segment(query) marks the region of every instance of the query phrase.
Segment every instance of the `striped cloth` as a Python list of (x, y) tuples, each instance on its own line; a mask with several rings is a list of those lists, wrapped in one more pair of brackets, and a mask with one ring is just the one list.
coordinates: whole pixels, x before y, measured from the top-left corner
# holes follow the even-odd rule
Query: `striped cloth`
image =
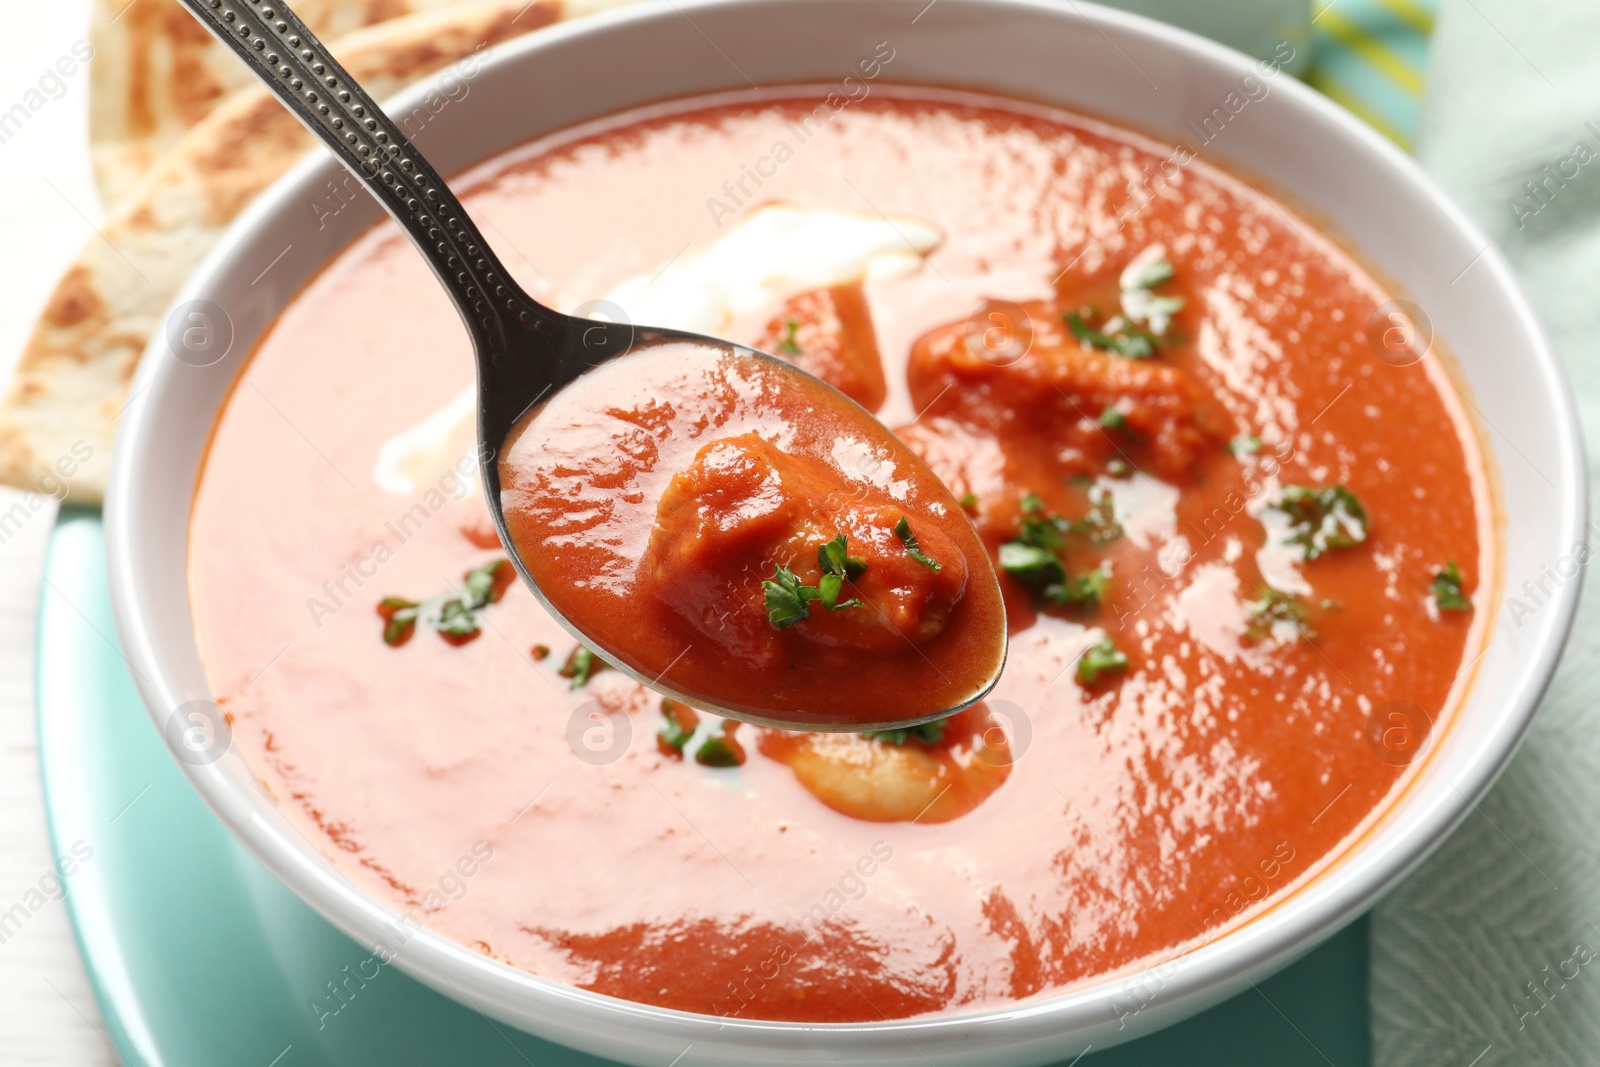
[(1406, 150), (1411, 149), (1416, 131), (1430, 42), (1438, 0), (1312, 0), (1313, 60), (1307, 79), (1311, 85), (1345, 107)]

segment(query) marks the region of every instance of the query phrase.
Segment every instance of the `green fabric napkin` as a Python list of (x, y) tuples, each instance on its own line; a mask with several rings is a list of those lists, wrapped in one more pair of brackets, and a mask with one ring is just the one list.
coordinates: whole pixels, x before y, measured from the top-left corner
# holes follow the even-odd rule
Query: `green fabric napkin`
[[(1376, 1063), (1381, 1067), (1541, 1065), (1600, 1065), (1600, 842), (1594, 822), (1600, 807), (1600, 713), (1592, 680), (1600, 666), (1600, 598), (1588, 589), (1557, 677), (1522, 748), (1499, 783), (1435, 855), (1376, 909), (1372, 920), (1372, 1001)], [(1505, 252), (1552, 334), (1573, 386), (1591, 453), (1600, 436), (1600, 68), (1600, 5), (1584, 0), (1553, 0), (1535, 5), (1509, 0), (1445, 0), (1439, 17), (1416, 148), (1418, 160)]]

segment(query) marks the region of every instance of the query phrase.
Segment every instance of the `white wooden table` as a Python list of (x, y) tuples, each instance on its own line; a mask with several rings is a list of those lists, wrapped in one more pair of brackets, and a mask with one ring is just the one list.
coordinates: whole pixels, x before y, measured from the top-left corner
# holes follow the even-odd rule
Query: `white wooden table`
[[(10, 62), (0, 72), (0, 115), (20, 104), (30, 115), (16, 130), (0, 130), (0, 382), (8, 381), (18, 352), (58, 275), (85, 241), (94, 238), (103, 212), (93, 185), (87, 150), (88, 74), (80, 69), (59, 91), (47, 79), (41, 107), (29, 110), (41, 77), (87, 33), (89, 0), (6, 4)], [(36, 606), (41, 563), (55, 513), (54, 505), (41, 509), (0, 543), (0, 912), (20, 900), (52, 868), (39, 785), (32, 679)], [(60, 1064), (91, 1066), (117, 1063), (117, 1056), (100, 1032), (102, 1024), (73, 942), (64, 905), (54, 901), (0, 944), (0, 1062), (7, 1065)], [(22, 496), (0, 487), (0, 515)]]

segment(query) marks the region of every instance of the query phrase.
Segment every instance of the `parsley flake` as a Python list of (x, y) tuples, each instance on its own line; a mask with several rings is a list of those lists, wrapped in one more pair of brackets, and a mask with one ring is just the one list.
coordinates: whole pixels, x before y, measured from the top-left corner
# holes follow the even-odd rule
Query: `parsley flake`
[(583, 687), (595, 673), (611, 666), (585, 646), (580, 644), (573, 651), (558, 671), (558, 675), (571, 680), (570, 688), (575, 690)]
[(703, 765), (720, 768), (725, 768), (742, 766), (746, 760), (746, 753), (742, 746), (733, 736), (732, 729), (737, 723), (725, 722), (722, 735), (707, 738), (695, 752), (695, 761)]
[(480, 633), (476, 610), (470, 607), (463, 600), (452, 598), (443, 602), (434, 625), (438, 633), (448, 641), (464, 642), (474, 638)]
[(1109, 585), (1112, 572), (1103, 564), (1092, 571), (1046, 585), (1039, 591), (1045, 601), (1056, 607), (1076, 606), (1093, 607), (1099, 606)]
[(868, 568), (866, 563), (859, 558), (849, 555), (846, 535), (840, 533), (833, 539), (819, 546), (818, 553), (819, 564), (824, 574), (836, 575), (853, 581), (859, 578)]
[(1262, 444), (1261, 439), (1254, 435), (1243, 435), (1233, 438), (1229, 443), (1228, 448), (1236, 456), (1252, 455), (1260, 451)]
[(1120, 537), (1123, 531), (1115, 519), (1114, 506), (1110, 493), (1102, 490), (1091, 492), (1091, 507), (1082, 519), (1068, 520), (1049, 513), (1043, 500), (1036, 494), (1030, 492), (1021, 497), (1020, 506), (1023, 514), (1020, 520), (1018, 541), (1038, 547), (1056, 549), (1063, 545), (1068, 534), (1085, 537), (1098, 546)]
[(1245, 642), (1252, 644), (1263, 641), (1272, 636), (1278, 623), (1287, 623), (1292, 626), (1297, 636), (1309, 640), (1315, 637), (1315, 632), (1306, 624), (1304, 608), (1295, 594), (1281, 591), (1269, 587), (1264, 590), (1260, 598), (1251, 605), (1249, 619), (1244, 635)]
[(385, 597), (378, 604), (377, 611), (385, 624), (382, 636), (383, 642), (392, 647), (398, 647), (408, 641), (414, 632), (420, 609), (419, 603), (396, 597)]
[(819, 598), (826, 609), (838, 610), (865, 605), (859, 597), (842, 602), (837, 601), (845, 580), (854, 581), (867, 571), (868, 565), (858, 557), (849, 555), (847, 537), (841, 532), (833, 539), (819, 546), (818, 553), (819, 565), (823, 572), (818, 584)]
[(464, 578), (464, 604), (468, 609), (477, 610), (490, 603), (497, 602), (516, 575), (509, 560), (501, 559), (468, 572)]
[(672, 755), (681, 759), (683, 750), (695, 732), (698, 726), (698, 715), (694, 709), (678, 703), (668, 698), (662, 698), (661, 711), (667, 725), (657, 733), (658, 747), (664, 755)]
[(946, 720), (936, 720), (911, 727), (880, 731), (865, 732), (860, 735), (862, 738), (902, 747), (908, 740), (915, 740), (927, 745), (932, 745), (941, 741), (945, 733)]
[(1100, 329), (1089, 326), (1087, 319), (1097, 317), (1097, 309), (1089, 306), (1065, 313), (1063, 317), (1072, 335), (1088, 347), (1106, 350), (1131, 359), (1144, 359), (1152, 357), (1156, 350), (1156, 336), (1149, 331), (1130, 323), (1120, 316), (1110, 320)]
[(804, 585), (790, 569), (779, 564), (775, 569), (773, 579), (763, 580), (764, 602), (770, 621), (775, 628), (783, 629), (796, 624), (809, 616), (809, 601), (822, 597), (817, 588)]
[(845, 581), (854, 581), (867, 571), (868, 566), (863, 560), (849, 554), (847, 537), (842, 533), (818, 547), (818, 562), (822, 573), (816, 586), (808, 586), (786, 566), (776, 566), (773, 577), (763, 581), (764, 602), (771, 624), (778, 629), (790, 627), (809, 617), (811, 602), (818, 601), (831, 612), (862, 606), (866, 603), (857, 596), (840, 602), (839, 598)]
[(1159, 338), (1166, 336), (1172, 317), (1185, 305), (1182, 298), (1154, 294), (1154, 288), (1172, 280), (1175, 272), (1163, 245), (1157, 244), (1148, 247), (1135, 256), (1119, 277), (1120, 300), (1123, 314), (1130, 322), (1147, 327), (1149, 334)]
[(1026, 545), (1053, 550), (1063, 545), (1066, 533), (1070, 528), (1070, 523), (1048, 512), (1042, 498), (1030, 492), (1025, 494), (1020, 501), (1021, 514), (1017, 541)]
[(1474, 606), (1463, 590), (1463, 580), (1456, 562), (1451, 559), (1446, 567), (1435, 573), (1430, 589), (1436, 607), (1441, 611), (1471, 612)]
[(1085, 651), (1079, 659), (1076, 670), (1076, 677), (1079, 683), (1086, 686), (1094, 685), (1104, 673), (1124, 671), (1130, 665), (1127, 656), (1119, 650), (1109, 636), (1104, 636), (1102, 640)]
[(1142, 289), (1123, 291), (1122, 298), (1124, 313), (1132, 322), (1148, 324), (1145, 336), (1166, 339), (1172, 318), (1185, 305), (1181, 297), (1161, 297)]
[(1321, 487), (1286, 486), (1279, 502), (1269, 506), (1288, 515), (1291, 521), (1289, 543), (1302, 546), (1305, 560), (1314, 560), (1329, 549), (1351, 547), (1364, 541), (1367, 535), (1368, 517), (1359, 500), (1341, 484)]
[(907, 555), (915, 561), (933, 571), (938, 572), (942, 570), (942, 565), (923, 553), (917, 540), (911, 531), (908, 519), (902, 515), (892, 530), (903, 544)]
[(838, 600), (845, 579), (839, 574), (825, 574), (819, 579), (818, 588), (820, 595), (819, 599), (825, 608), (831, 611), (838, 611), (865, 605), (865, 601), (856, 596), (844, 601)]
[(798, 320), (791, 318), (785, 322), (785, 334), (778, 344), (779, 352), (786, 355), (800, 355), (802, 350), (797, 341), (797, 333), (800, 325)]
[(1121, 528), (1116, 524), (1109, 492), (1097, 495), (1095, 505), (1083, 519), (1071, 521), (1049, 514), (1041, 497), (1031, 492), (1022, 497), (1018, 535), (999, 547), (998, 566), (1002, 571), (1035, 590), (1041, 601), (1052, 607), (1096, 607), (1102, 602), (1109, 585), (1112, 572), (1103, 564), (1082, 575), (1070, 576), (1060, 554), (1068, 534), (1083, 536), (1098, 545), (1121, 535)]
[(1148, 249), (1146, 254), (1135, 258), (1124, 270), (1119, 279), (1119, 288), (1123, 290), (1152, 289), (1159, 285), (1172, 279), (1174, 275), (1174, 267), (1161, 251), (1154, 258), (1148, 258)]
[(1130, 359), (1147, 359), (1155, 355), (1161, 342), (1165, 340), (1173, 317), (1185, 304), (1181, 297), (1156, 295), (1155, 289), (1173, 279), (1175, 272), (1162, 244), (1147, 247), (1131, 260), (1118, 279), (1121, 314), (1110, 317), (1098, 326), (1091, 324), (1100, 317), (1097, 307), (1087, 306), (1064, 314), (1063, 318), (1073, 336), (1087, 347), (1104, 350)]
[(1065, 576), (1064, 565), (1052, 549), (1020, 540), (1004, 542), (999, 548), (998, 565), (1002, 571), (1030, 586), (1041, 586), (1063, 580)]

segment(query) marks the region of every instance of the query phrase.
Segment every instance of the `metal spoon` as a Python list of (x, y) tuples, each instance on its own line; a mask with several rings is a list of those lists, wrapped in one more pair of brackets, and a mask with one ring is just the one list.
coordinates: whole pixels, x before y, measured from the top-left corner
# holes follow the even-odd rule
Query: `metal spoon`
[[(626, 660), (590, 637), (551, 605), (516, 550), (506, 525), (497, 458), (518, 420), (539, 402), (603, 363), (649, 347), (689, 342), (716, 354), (776, 362), (776, 357), (697, 334), (573, 317), (543, 306), (517, 285), (438, 173), (287, 5), (277, 0), (180, 0), (208, 30), (234, 50), (258, 78), (323, 142), (408, 234), (454, 302), (474, 343), (478, 378), (478, 429), (483, 487), (501, 539), (517, 570), (552, 616), (599, 655), (642, 682), (673, 695), (672, 687), (627, 666)], [(980, 690), (955, 707), (930, 709), (909, 719), (831, 727), (835, 729), (891, 729), (939, 719), (978, 702), (996, 682), (1004, 659), (1003, 653)], [(714, 714), (803, 729), (831, 728), (767, 716), (758, 717), (718, 707), (699, 693), (686, 701)], [(841, 404), (854, 405), (846, 396), (823, 385)]]

